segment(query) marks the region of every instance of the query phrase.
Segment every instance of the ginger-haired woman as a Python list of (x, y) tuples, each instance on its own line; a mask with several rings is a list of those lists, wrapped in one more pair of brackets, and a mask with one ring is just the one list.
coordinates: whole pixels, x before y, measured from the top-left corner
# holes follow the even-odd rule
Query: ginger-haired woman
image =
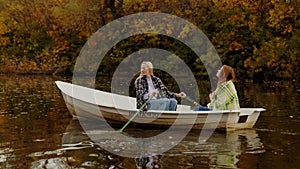
[(240, 108), (237, 92), (234, 83), (235, 79), (236, 79), (234, 71), (232, 67), (225, 65), (223, 65), (217, 72), (216, 77), (217, 75), (218, 81), (218, 82), (216, 90), (209, 95), (210, 100), (211, 102), (207, 105), (209, 109), (218, 110), (239, 110)]

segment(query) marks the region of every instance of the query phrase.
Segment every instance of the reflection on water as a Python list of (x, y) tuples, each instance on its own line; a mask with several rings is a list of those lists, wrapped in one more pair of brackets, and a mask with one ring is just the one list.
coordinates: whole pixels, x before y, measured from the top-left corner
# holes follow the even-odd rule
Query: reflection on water
[(161, 159), (162, 155), (160, 154), (156, 154), (146, 157), (139, 157), (135, 158), (135, 160), (137, 168), (141, 168), (142, 169), (146, 168), (147, 169), (149, 168), (158, 169), (162, 168), (161, 161)]
[[(240, 157), (244, 154), (260, 154), (266, 152), (255, 129), (250, 129), (248, 130), (242, 130), (226, 133), (216, 133), (204, 144), (200, 144), (198, 141), (199, 130), (194, 130), (179, 144), (172, 149), (163, 154), (146, 157), (137, 157), (135, 160), (137, 166), (149, 166), (151, 162), (158, 167), (171, 168), (176, 168), (180, 166), (185, 166), (189, 168), (209, 168), (213, 167), (236, 168)], [(105, 153), (100, 151), (102, 149), (98, 147), (99, 151), (98, 153), (94, 154), (96, 152), (82, 158), (81, 154), (74, 153), (79, 149), (83, 149), (80, 151), (88, 151), (85, 153), (91, 153), (90, 151), (93, 146), (97, 147), (88, 137), (80, 126), (79, 121), (77, 120), (72, 120), (62, 138), (62, 148), (67, 151), (65, 153), (72, 157), (72, 159), (77, 159), (77, 165), (83, 165), (87, 160), (92, 164), (103, 164), (107, 158), (104, 158)], [(109, 165), (111, 166), (120, 167), (124, 165), (128, 165), (126, 160), (119, 163)], [(140, 130), (136, 130), (136, 135), (140, 135), (146, 131)], [(100, 156), (105, 159), (102, 162), (94, 158), (99, 156)], [(159, 157), (159, 163), (152, 162)], [(148, 130), (148, 132), (158, 132), (153, 130)], [(117, 157), (121, 160), (127, 158)], [(181, 134), (179, 130), (177, 134)], [(117, 143), (122, 145), (122, 142)]]
[[(122, 168), (126, 169), (137, 168), (137, 159), (119, 157), (104, 150), (92, 141), (82, 129), (78, 120), (72, 119), (58, 90), (54, 83), (55, 80), (70, 81), (69, 78), (42, 76), (8, 76), (0, 75), (0, 168), (103, 168), (112, 169)], [(300, 118), (300, 93), (295, 83), (274, 83), (263, 85), (251, 83), (237, 84), (242, 107), (263, 107), (267, 109), (259, 119), (254, 129), (242, 130), (226, 133), (215, 132), (205, 144), (198, 144), (199, 130), (192, 130), (182, 142), (170, 150), (160, 155), (159, 166), (163, 168), (239, 168), (247, 169), (264, 168), (298, 168), (300, 161), (299, 153), (300, 149), (300, 130), (299, 126)], [(146, 130), (128, 127), (126, 131), (140, 137), (151, 135), (162, 132), (158, 130)], [(201, 104), (206, 103), (209, 86), (209, 82), (198, 82), (205, 87), (201, 88)], [(155, 157), (149, 154), (149, 158), (146, 158), (146, 162), (154, 161)], [(125, 143), (117, 142), (121, 144), (126, 145)]]
[(32, 162), (40, 158), (40, 156), (30, 156), (34, 153), (39, 153), (44, 154), (43, 157), (53, 157), (60, 155), (52, 151), (60, 147), (61, 142), (60, 138), (65, 129), (68, 124), (70, 117), (65, 111), (65, 107), (61, 105), (61, 99), (58, 95), (59, 93), (53, 84), (53, 79), (48, 77), (42, 77), (38, 78), (34, 77), (14, 76), (1, 76), (0, 81), (1, 91), (0, 96), (0, 142), (0, 168), (28, 168)]
[[(245, 154), (249, 153), (254, 154), (260, 154), (265, 152), (264, 147), (259, 138), (257, 133), (256, 133), (255, 129), (235, 131), (226, 134), (222, 133), (214, 133), (210, 139), (204, 144), (200, 144), (197, 142), (191, 140), (195, 139), (193, 135), (189, 137), (176, 147), (168, 152), (170, 157), (165, 158), (167, 164), (174, 164), (174, 167), (178, 164), (190, 165), (191, 168), (237, 168), (238, 163), (240, 158)], [(184, 158), (178, 158), (178, 162), (174, 161), (174, 157), (180, 157), (184, 154)], [(197, 163), (198, 159), (200, 161)]]

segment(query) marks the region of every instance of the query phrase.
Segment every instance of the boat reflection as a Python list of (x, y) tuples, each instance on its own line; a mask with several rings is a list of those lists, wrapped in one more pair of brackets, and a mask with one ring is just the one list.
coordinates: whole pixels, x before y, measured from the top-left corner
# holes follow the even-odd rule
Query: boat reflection
[[(179, 165), (189, 164), (195, 168), (242, 168), (238, 167), (244, 163), (250, 164), (249, 163), (250, 160), (253, 167), (246, 167), (248, 168), (255, 168), (259, 161), (259, 157), (255, 154), (260, 154), (265, 152), (264, 146), (261, 141), (255, 129), (246, 129), (242, 130), (238, 130), (225, 133), (221, 133), (215, 132), (204, 144), (199, 144), (196, 130), (191, 132), (180, 144), (164, 154), (163, 163), (161, 164), (167, 163), (169, 168), (175, 167)], [(247, 159), (247, 162), (243, 162), (242, 160), (248, 158), (250, 154), (251, 159)]]
[(62, 139), (62, 146), (61, 150), (74, 150), (92, 147), (94, 146), (94, 144), (91, 140), (84, 132), (78, 120), (76, 119), (72, 119), (69, 124), (66, 130), (63, 134)]
[(146, 157), (135, 158), (136, 165), (138, 169), (158, 169), (162, 168), (161, 161), (161, 159), (162, 155), (158, 154), (159, 155), (154, 155)]
[[(68, 159), (72, 159), (73, 161), (67, 164), (72, 165), (81, 166), (89, 162), (89, 165), (93, 166), (101, 164), (107, 167), (111, 167), (113, 166), (121, 168), (125, 166), (132, 168), (176, 168), (186, 166), (184, 167), (197, 168), (240, 168), (239, 165), (243, 165), (242, 160), (249, 155), (260, 154), (266, 152), (255, 129), (238, 130), (224, 133), (216, 132), (204, 143), (198, 143), (199, 130), (193, 130), (176, 146), (162, 154), (156, 154), (151, 150), (148, 152), (136, 157), (135, 159), (122, 157), (115, 155), (104, 150), (93, 141), (92, 141), (81, 127), (80, 122), (74, 118), (70, 123), (62, 137), (62, 146), (61, 150), (65, 150), (68, 155)], [(159, 132), (158, 131), (146, 130), (134, 128), (128, 128), (127, 131), (135, 131), (133, 137), (139, 136), (139, 137)], [(107, 144), (115, 144), (127, 146), (125, 141), (123, 144), (122, 140), (107, 140)], [(252, 165), (255, 166), (255, 160), (258, 164), (259, 159), (254, 160), (260, 156), (256, 155), (251, 157), (254, 162)], [(172, 137), (176, 137), (176, 134), (182, 134), (179, 131)], [(149, 154), (148, 156), (144, 155)]]

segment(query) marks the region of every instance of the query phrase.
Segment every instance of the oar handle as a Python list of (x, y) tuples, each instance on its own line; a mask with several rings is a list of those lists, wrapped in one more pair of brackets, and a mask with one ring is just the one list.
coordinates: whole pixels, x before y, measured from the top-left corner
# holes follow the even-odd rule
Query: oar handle
[(154, 94), (152, 94), (147, 100), (140, 108), (129, 120), (122, 128), (117, 131), (122, 132), (123, 132), (124, 129), (130, 124), (133, 119), (135, 119), (136, 116), (144, 109), (147, 104), (154, 96)]

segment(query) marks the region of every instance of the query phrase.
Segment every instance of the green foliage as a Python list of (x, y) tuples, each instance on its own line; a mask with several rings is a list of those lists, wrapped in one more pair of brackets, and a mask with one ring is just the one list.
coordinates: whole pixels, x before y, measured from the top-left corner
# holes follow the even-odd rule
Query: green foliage
[[(295, 78), (300, 77), (299, 70), (300, 32), (299, 9), (297, 1), (274, 0), (167, 0), (59, 0), (0, 0), (0, 72), (37, 73), (53, 73), (57, 68), (64, 67), (71, 69), (75, 62), (81, 48), (91, 35), (100, 28), (110, 22), (120, 17), (139, 12), (162, 12), (172, 14), (183, 18), (198, 26), (209, 38), (217, 50), (223, 63), (235, 67), (238, 76), (245, 80), (249, 78)], [(178, 56), (189, 65), (196, 75), (207, 76), (207, 72), (200, 58), (193, 53), (189, 48), (180, 42), (166, 36), (152, 35), (135, 36), (128, 39), (115, 46), (107, 55), (101, 65), (100, 73), (111, 74), (119, 63), (126, 57), (136, 51), (147, 48), (159, 48), (167, 50)], [(180, 36), (184, 37), (189, 31), (188, 27), (181, 30)], [(178, 31), (176, 26), (169, 31)]]

